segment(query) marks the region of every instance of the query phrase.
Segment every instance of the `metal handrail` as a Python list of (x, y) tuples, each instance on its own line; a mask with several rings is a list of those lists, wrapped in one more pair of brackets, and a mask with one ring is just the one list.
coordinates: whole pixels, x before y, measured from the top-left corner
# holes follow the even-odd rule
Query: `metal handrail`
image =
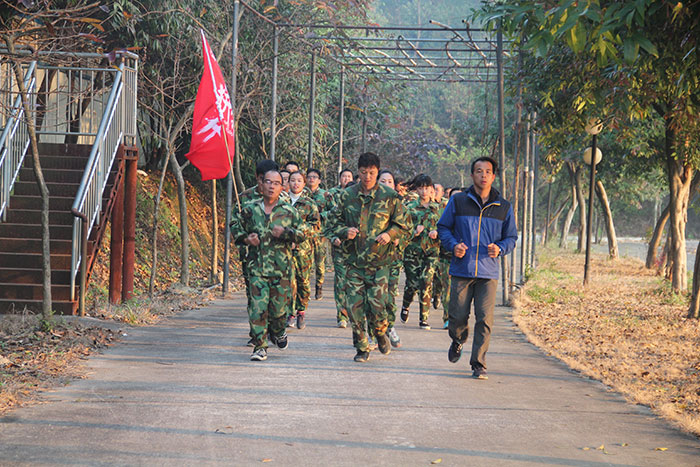
[[(83, 242), (88, 238), (97, 217), (101, 210), (102, 194), (107, 182), (110, 170), (123, 136), (123, 108), (124, 102), (122, 98), (124, 65), (123, 62), (115, 76), (110, 96), (107, 102), (106, 110), (100, 123), (84, 174), (71, 210), (74, 215), (71, 262), (71, 300), (75, 299), (75, 281), (79, 266), (83, 261)], [(87, 219), (86, 224), (80, 221), (83, 216)], [(83, 224), (88, 231), (83, 232)]]
[(137, 85), (137, 61), (133, 67), (122, 63), (115, 75), (109, 98), (105, 107), (105, 111), (99, 125), (84, 174), (71, 210), (74, 216), (71, 262), (71, 300), (75, 300), (75, 285), (79, 265), (81, 281), (81, 295), (85, 287), (84, 281), (86, 276), (86, 243), (102, 208), (102, 195), (107, 184), (110, 172), (120, 146), (128, 136), (132, 145), (136, 137)]
[[(30, 138), (28, 126), (24, 118), (24, 109), (19, 92), (10, 111), (10, 116), (0, 138), (0, 221), (4, 221), (9, 203), (10, 195), (30, 145)], [(35, 69), (36, 62), (32, 60), (25, 74), (24, 87), (31, 101), (29, 107), (33, 109), (34, 95), (33, 91), (36, 83)], [(32, 113), (31, 118), (35, 119), (35, 113)]]

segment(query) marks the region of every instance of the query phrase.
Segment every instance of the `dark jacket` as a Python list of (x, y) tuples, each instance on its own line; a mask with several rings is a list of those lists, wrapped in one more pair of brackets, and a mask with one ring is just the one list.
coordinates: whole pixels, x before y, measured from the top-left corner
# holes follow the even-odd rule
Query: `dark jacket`
[(513, 250), (517, 241), (517, 233), (512, 206), (509, 202), (502, 198), (497, 190), (491, 189), (489, 200), (484, 205), (472, 186), (465, 192), (458, 193), (450, 199), (437, 225), (439, 236), (443, 247), (451, 252), (458, 243), (462, 242), (468, 247), (464, 258), (452, 258), (449, 271), (450, 275), (465, 278), (499, 279), (499, 258), (489, 258), (487, 245), (494, 243), (500, 247), (500, 256), (505, 255)]

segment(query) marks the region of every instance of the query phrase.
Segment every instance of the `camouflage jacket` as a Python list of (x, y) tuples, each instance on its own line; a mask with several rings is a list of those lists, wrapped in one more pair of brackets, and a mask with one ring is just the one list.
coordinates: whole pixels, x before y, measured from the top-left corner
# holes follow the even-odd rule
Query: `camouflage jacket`
[[(439, 254), (439, 258), (447, 260), (451, 260), (453, 253), (447, 250), (443, 247), (442, 243), (440, 243)], [(444, 211), (449, 200), (443, 197), (438, 203), (439, 207), (439, 216), (441, 216)]]
[(301, 230), (305, 237), (303, 241), (296, 244), (294, 250), (299, 254), (303, 256), (310, 255), (313, 249), (312, 239), (319, 235), (321, 230), (321, 222), (318, 208), (311, 198), (303, 191), (301, 195), (292, 205), (296, 210), (299, 215), (301, 222)]
[[(393, 258), (394, 240), (402, 238), (410, 232), (410, 220), (398, 194), (394, 190), (377, 183), (373, 189), (367, 194), (363, 194), (359, 183), (340, 192), (337, 204), (330, 213), (326, 229), (326, 234), (330, 239), (337, 238), (342, 240), (341, 248), (348, 258), (349, 263), (359, 268), (378, 268), (392, 264)], [(374, 239), (382, 233), (388, 233), (391, 239), (388, 245), (381, 245)], [(354, 239), (348, 241), (347, 236), (349, 227), (355, 227), (360, 231)]]
[[(260, 239), (260, 246), (248, 245), (247, 266), (249, 275), (262, 277), (287, 277), (292, 269), (292, 249), (293, 243), (301, 243), (304, 239), (302, 228), (302, 222), (298, 213), (289, 203), (279, 202), (274, 206), (269, 216), (265, 213), (262, 201), (251, 201), (246, 204), (240, 213), (235, 216), (231, 225), (232, 238), (236, 245), (245, 245), (244, 240), (250, 233), (257, 233)], [(284, 227), (284, 231), (280, 238), (273, 238), (271, 231), (276, 224)]]
[[(440, 217), (438, 204), (431, 202), (425, 207), (421, 205), (420, 200), (409, 201), (406, 207), (411, 217), (413, 224), (414, 231), (411, 233), (412, 237), (406, 249), (406, 253), (416, 254), (420, 254), (437, 257), (439, 253), (440, 238), (432, 239), (427, 234), (433, 230), (437, 230), (437, 223)], [(423, 230), (418, 236), (413, 235), (415, 229), (419, 224), (424, 226)]]

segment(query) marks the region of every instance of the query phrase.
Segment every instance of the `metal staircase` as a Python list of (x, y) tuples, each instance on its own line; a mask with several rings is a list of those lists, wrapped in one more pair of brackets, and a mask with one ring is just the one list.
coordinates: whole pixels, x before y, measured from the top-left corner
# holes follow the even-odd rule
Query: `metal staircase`
[[(122, 53), (113, 67), (102, 54), (30, 54), (23, 66), (25, 84), (33, 113), (29, 118), (37, 128), (40, 164), (50, 194), (49, 213), (51, 256), (52, 308), (56, 313), (75, 314), (79, 303), (76, 287), (83, 273), (82, 296), (110, 215), (114, 209), (123, 210), (117, 201), (122, 199), (126, 161), (135, 161), (137, 57), (129, 53)], [(0, 141), (0, 313), (17, 312), (25, 309), (40, 310), (43, 298), (43, 281), (41, 235), (41, 197), (35, 178), (27, 127), (9, 57), (0, 51), (0, 127), (3, 131)]]

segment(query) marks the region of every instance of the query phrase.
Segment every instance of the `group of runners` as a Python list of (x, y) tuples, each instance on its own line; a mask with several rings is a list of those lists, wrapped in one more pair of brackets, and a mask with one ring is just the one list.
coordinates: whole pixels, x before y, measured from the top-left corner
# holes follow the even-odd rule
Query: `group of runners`
[[(489, 157), (478, 158), (471, 165), (473, 187), (446, 189), (422, 173), (409, 180), (402, 180), (390, 171), (381, 169), (380, 159), (374, 152), (359, 155), (356, 173), (346, 168), (339, 174), (337, 186), (324, 191), (321, 171), (311, 168), (304, 173), (297, 162), (289, 162), (281, 169), (273, 160), (261, 160), (256, 167), (257, 185), (239, 194), (242, 209), (235, 213), (230, 227), (241, 258), (246, 286), (250, 331), (251, 361), (267, 360), (268, 342), (282, 350), (288, 347), (288, 328), (304, 329), (311, 292), (311, 272), (315, 269), (315, 299), (322, 299), (326, 257), (330, 245), (334, 270), (334, 289), (338, 327), (351, 326), (357, 362), (367, 362), (371, 350), (378, 348), (383, 355), (402, 345), (395, 325), (397, 317), (404, 323), (409, 321), (409, 308), (415, 296), (419, 303), (418, 327), (429, 330), (430, 304), (437, 310), (442, 303), (443, 328), (448, 330), (452, 341), (447, 354), (451, 362), (458, 361), (468, 334), (468, 319), (473, 305), (475, 320), (471, 365), (474, 378), (487, 379), (485, 358), (492, 324), (500, 257), (514, 249), (517, 236), (511, 205), (491, 187), (498, 170), (497, 163)], [(400, 272), (403, 268), (406, 278), (400, 310), (397, 305)]]

